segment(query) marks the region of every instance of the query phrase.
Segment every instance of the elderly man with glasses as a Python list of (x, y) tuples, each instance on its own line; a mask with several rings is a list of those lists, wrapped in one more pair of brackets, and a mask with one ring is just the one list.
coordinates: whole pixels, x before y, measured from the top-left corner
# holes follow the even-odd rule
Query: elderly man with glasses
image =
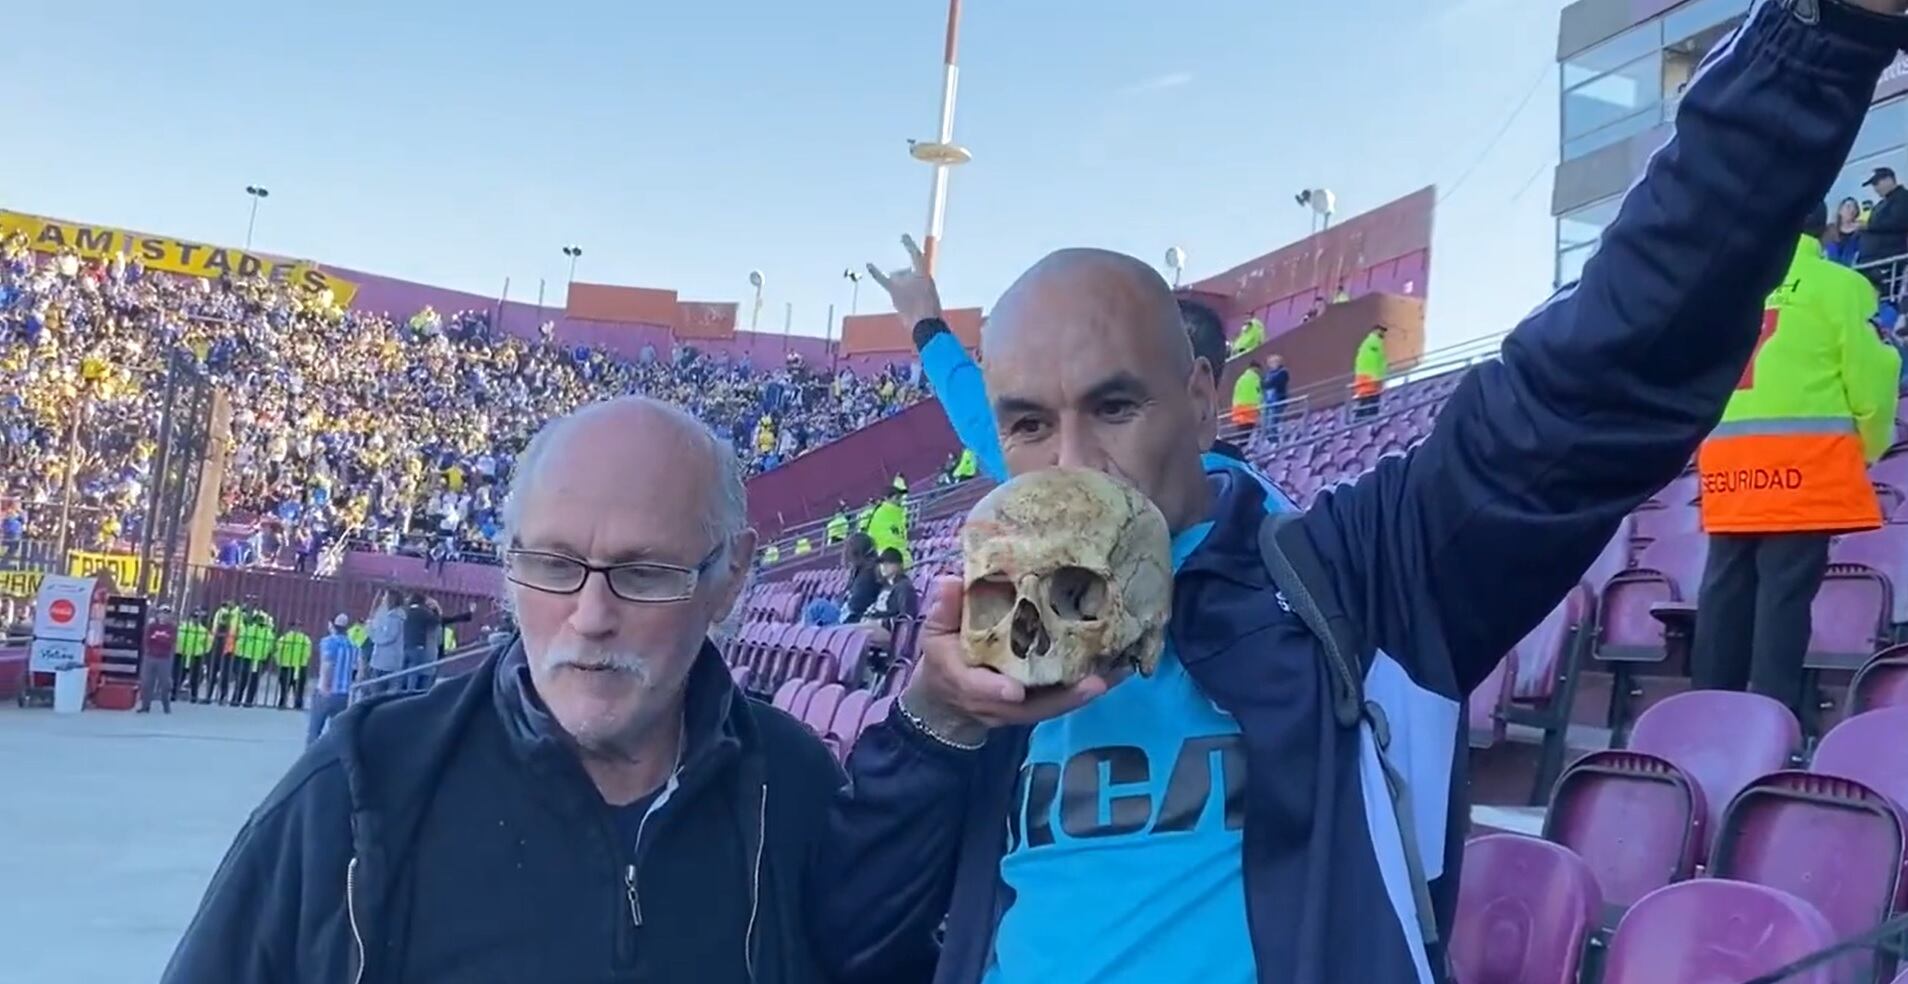
[(734, 604), (755, 547), (735, 454), (693, 418), (662, 403), (627, 397), (593, 406), (546, 425), (520, 458), (504, 513), (506, 592), (521, 634), (476, 672), (417, 695), (376, 697), (338, 716), (240, 832), (163, 979), (169, 982), (583, 981), (807, 982), (840, 979), (815, 964), (803, 925), (804, 891), (825, 889), (809, 870), (841, 772), (822, 744), (791, 717), (739, 694), (707, 634)]

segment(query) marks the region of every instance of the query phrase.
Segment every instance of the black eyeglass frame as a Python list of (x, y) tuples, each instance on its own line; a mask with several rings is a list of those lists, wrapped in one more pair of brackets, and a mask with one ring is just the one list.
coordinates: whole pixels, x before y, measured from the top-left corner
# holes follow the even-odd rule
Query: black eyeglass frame
[[(505, 552), (504, 575), (511, 583), (547, 594), (563, 596), (572, 596), (581, 592), (592, 575), (601, 575), (612, 595), (620, 600), (640, 604), (668, 604), (689, 600), (701, 583), (701, 578), (723, 553), (727, 542), (719, 542), (694, 568), (654, 561), (638, 561), (606, 565), (596, 565), (562, 552), (513, 548)], [(686, 584), (678, 594), (663, 598), (636, 598), (626, 595), (617, 589), (611, 576), (613, 572), (632, 569), (666, 572), (685, 576)], [(528, 557), (554, 559), (573, 565), (581, 571), (574, 587), (567, 590), (556, 589), (522, 580), (513, 573), (511, 562), (519, 557)]]

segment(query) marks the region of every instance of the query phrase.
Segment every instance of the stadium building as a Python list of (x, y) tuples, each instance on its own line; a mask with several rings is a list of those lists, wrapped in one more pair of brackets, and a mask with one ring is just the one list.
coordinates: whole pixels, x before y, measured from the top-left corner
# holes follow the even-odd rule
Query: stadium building
[[(1557, 50), (1560, 67), (1560, 161), (1555, 170), (1552, 212), (1557, 221), (1555, 277), (1558, 285), (1575, 280), (1619, 207), (1623, 194), (1640, 175), (1651, 154), (1666, 143), (1682, 93), (1705, 54), (1743, 20), (1751, 5), (1749, 0), (1579, 0), (1562, 10)], [(1831, 206), (1845, 198), (1867, 201), (1875, 197), (1860, 185), (1879, 166), (1908, 172), (1908, 56), (1903, 57), (1885, 74), (1868, 121), (1830, 195)]]

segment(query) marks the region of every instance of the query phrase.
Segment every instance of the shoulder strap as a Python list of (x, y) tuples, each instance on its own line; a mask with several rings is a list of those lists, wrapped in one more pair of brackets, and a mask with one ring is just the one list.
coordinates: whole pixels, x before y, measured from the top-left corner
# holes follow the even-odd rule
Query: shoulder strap
[(1327, 571), (1298, 522), (1303, 513), (1268, 515), (1261, 523), (1258, 539), (1263, 563), (1282, 597), (1319, 640), (1326, 657), (1336, 720), (1346, 729), (1365, 724), (1371, 728), (1405, 858), (1421, 935), (1428, 946), (1437, 942), (1439, 934), (1413, 818), (1415, 814), (1406, 777), (1392, 760), (1388, 719), (1381, 705), (1364, 699), (1363, 681), (1375, 658), (1375, 649), (1367, 647), (1358, 623), (1345, 613)]

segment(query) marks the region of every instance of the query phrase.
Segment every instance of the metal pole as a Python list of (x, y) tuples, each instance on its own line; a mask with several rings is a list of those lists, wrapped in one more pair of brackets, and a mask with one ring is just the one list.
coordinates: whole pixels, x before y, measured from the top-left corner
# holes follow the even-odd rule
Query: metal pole
[(167, 484), (174, 437), (174, 419), (179, 383), (179, 357), (177, 351), (168, 351), (168, 367), (158, 447), (158, 454), (151, 480), (147, 481), (148, 508), (143, 532), (135, 593), (146, 595), (152, 579), (152, 558), (154, 543), (158, 533), (161, 499)]
[(260, 201), (260, 196), (248, 192), (251, 198), (250, 216), (248, 220), (248, 226), (245, 241), (245, 249), (248, 253), (251, 248), (257, 213)]
[(758, 285), (755, 289), (754, 300), (750, 324), (750, 331), (753, 333), (757, 330), (762, 303), (761, 288)]
[(569, 275), (569, 283), (573, 285), (575, 278), (575, 273), (578, 260), (580, 257), (580, 252), (572, 254), (570, 258)]
[(62, 495), (57, 550), (60, 564), (65, 564), (70, 541), (70, 525), (75, 475), (77, 468), (79, 433), (87, 402), (84, 390), (85, 383), (83, 379), (81, 398), (74, 408), (74, 419), (69, 429), (64, 462)]
[(785, 302), (784, 350), (785, 361), (791, 346), (792, 321), (792, 302)]
[(835, 330), (835, 309), (832, 303), (829, 308), (828, 319), (825, 336), (825, 346), (830, 358), (831, 374), (838, 362), (839, 352), (839, 345), (836, 341)]
[(858, 313), (858, 296), (861, 277), (857, 276), (852, 279), (851, 298), (851, 316)]
[[(944, 51), (944, 70), (938, 134), (938, 141), (945, 146), (953, 143), (954, 117), (959, 72), (956, 57), (961, 0), (949, 0), (948, 15)], [(934, 165), (928, 225), (923, 247), (927, 270), (931, 275), (936, 269), (940, 241), (944, 227), (949, 170), (948, 165), (943, 163)]]

